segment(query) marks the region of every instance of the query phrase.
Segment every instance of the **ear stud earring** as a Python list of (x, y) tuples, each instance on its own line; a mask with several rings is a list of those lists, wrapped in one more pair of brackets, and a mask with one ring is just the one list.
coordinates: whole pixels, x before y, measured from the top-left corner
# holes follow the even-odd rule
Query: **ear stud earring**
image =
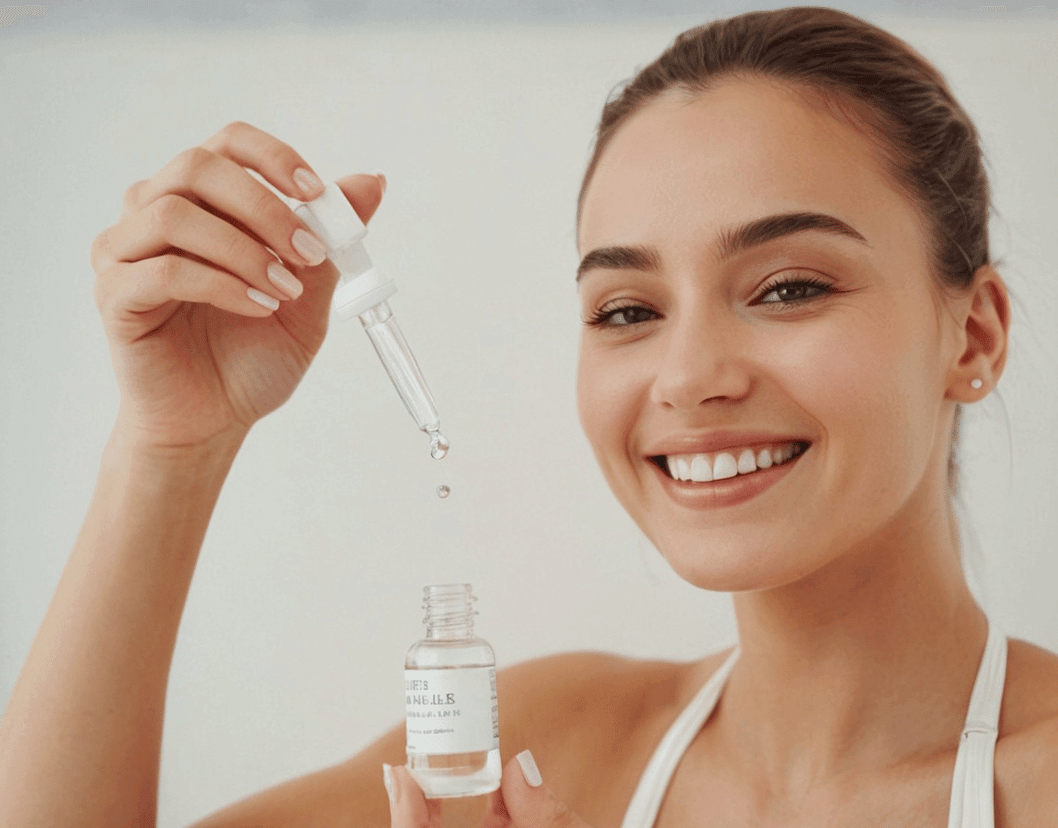
[(974, 378), (970, 381), (970, 385), (973, 389), (978, 390), (982, 388), (984, 384), (982, 378)]

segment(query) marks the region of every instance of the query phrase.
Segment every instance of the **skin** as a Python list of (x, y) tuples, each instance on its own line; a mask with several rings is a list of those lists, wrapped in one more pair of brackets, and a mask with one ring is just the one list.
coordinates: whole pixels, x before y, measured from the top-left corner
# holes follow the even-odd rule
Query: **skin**
[[(658, 826), (943, 824), (958, 735), (984, 642), (985, 622), (962, 578), (946, 495), (946, 456), (954, 404), (980, 399), (996, 384), (1005, 360), (1009, 310), (1003, 282), (991, 267), (978, 270), (971, 290), (948, 297), (930, 283), (913, 209), (889, 188), (863, 137), (787, 91), (742, 81), (690, 100), (667, 95), (631, 118), (608, 147), (586, 194), (580, 230), (581, 254), (613, 245), (651, 247), (656, 263), (649, 268), (589, 268), (579, 282), (584, 315), (626, 307), (607, 327), (585, 327), (578, 388), (584, 430), (617, 497), (681, 576), (700, 587), (733, 591), (742, 651), (721, 703), (683, 758), (660, 812)], [(119, 416), (102, 460), (96, 494), (46, 617), (0, 724), (0, 825), (153, 826), (166, 681), (183, 605), (216, 496), (250, 426), (289, 397), (322, 341), (336, 273), (291, 245), (298, 219), (246, 171), (254, 170), (289, 197), (310, 198), (293, 177), (305, 164), (292, 147), (238, 122), (129, 189), (121, 219), (93, 245), (98, 300), (123, 396)], [(486, 797), (428, 803), (404, 769), (402, 724), (347, 761), (261, 792), (197, 823), (200, 828), (332, 826), (577, 828), (618, 826), (644, 765), (672, 721), (728, 654), (723, 651), (685, 665), (579, 652), (513, 665), (498, 674), (503, 789)], [(1058, 811), (1058, 658), (1011, 639), (996, 764), (998, 826), (1046, 825)], [(749, 428), (801, 440), (810, 448), (768, 487), (737, 505), (669, 488), (647, 456), (673, 437)], [(855, 226), (871, 247), (816, 231), (783, 238), (719, 264), (711, 243), (720, 228), (788, 209), (823, 211)], [(835, 292), (804, 295), (783, 312), (763, 301), (767, 278), (792, 271), (826, 279)], [(339, 183), (365, 222), (378, 206), (385, 180), (352, 175)], [(266, 278), (269, 247), (302, 287), (285, 293)], [(279, 301), (275, 311), (248, 297), (250, 286)], [(543, 784), (516, 757), (529, 750)], [(387, 796), (381, 764), (394, 766)]]

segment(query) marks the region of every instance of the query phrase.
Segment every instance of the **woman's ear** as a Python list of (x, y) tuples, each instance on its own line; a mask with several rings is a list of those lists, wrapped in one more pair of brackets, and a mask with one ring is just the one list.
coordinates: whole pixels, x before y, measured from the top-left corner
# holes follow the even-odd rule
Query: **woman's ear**
[(960, 303), (961, 351), (949, 374), (947, 397), (955, 401), (964, 403), (975, 402), (990, 393), (998, 381), (1006, 362), (1010, 322), (1010, 300), (1004, 280), (992, 265), (983, 265), (975, 272), (974, 279), (964, 302)]

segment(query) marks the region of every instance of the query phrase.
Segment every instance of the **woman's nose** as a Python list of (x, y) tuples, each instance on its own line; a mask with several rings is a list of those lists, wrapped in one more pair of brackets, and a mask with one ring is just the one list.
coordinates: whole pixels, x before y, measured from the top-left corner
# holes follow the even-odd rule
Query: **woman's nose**
[(736, 321), (689, 315), (681, 319), (670, 319), (663, 336), (651, 394), (653, 402), (679, 409), (693, 409), (703, 403), (711, 401), (734, 401), (746, 398), (752, 387), (752, 371), (745, 335)]

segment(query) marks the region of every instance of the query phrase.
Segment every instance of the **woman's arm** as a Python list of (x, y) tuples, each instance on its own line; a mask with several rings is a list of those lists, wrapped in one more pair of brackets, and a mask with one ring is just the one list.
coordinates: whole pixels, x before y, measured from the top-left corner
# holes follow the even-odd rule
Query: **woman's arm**
[(178, 627), (203, 536), (225, 477), (246, 432), (239, 430), (216, 436), (208, 445), (175, 449), (149, 448), (116, 428), (105, 449), (96, 488), (82, 528), (0, 724), (0, 825), (10, 828), (37, 826), (154, 826), (160, 749), (166, 685)]
[[(253, 423), (282, 404), (291, 395), (323, 341), (337, 272), (325, 259), (325, 249), (283, 201), (252, 172), (289, 198), (318, 197), (323, 187), (297, 152), (263, 131), (236, 121), (202, 144), (180, 153), (155, 175), (127, 189), (119, 221), (96, 238), (92, 250), (96, 298), (106, 331), (121, 397), (117, 423), (102, 459), (98, 483), (83, 528), (0, 725), (0, 824), (4, 828), (154, 825), (160, 742), (167, 678), (182, 609), (206, 527), (233, 458)], [(382, 181), (374, 175), (342, 179), (343, 192), (364, 221), (370, 220), (381, 198)]]

